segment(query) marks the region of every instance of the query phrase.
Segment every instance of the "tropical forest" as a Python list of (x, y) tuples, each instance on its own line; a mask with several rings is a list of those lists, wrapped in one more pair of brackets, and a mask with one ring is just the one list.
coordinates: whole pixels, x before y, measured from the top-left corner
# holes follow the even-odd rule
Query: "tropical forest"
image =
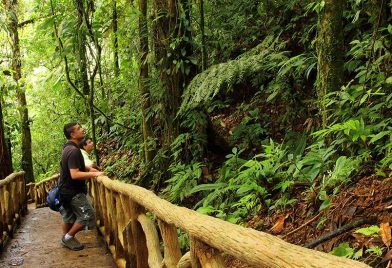
[[(237, 225), (271, 234), (289, 243), (358, 261), (373, 267), (391, 267), (392, 181), (392, 0), (133, 0), (2, 0), (0, 12), (0, 181), (13, 172), (24, 171), (26, 183), (37, 183), (59, 172), (62, 148), (66, 140), (63, 131), (64, 124), (77, 121), (95, 144), (91, 157), (110, 179), (142, 187), (173, 204)], [(182, 252), (189, 250), (190, 241), (186, 234), (179, 233), (179, 242)], [(227, 267), (249, 267), (233, 259), (227, 261)]]

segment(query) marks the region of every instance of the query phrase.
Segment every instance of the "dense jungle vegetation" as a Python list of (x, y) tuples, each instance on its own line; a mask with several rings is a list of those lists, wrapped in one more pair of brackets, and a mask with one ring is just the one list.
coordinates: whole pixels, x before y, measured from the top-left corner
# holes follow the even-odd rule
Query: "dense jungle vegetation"
[(147, 187), (171, 202), (238, 224), (279, 235), (291, 242), (303, 245), (345, 225), (366, 218), (361, 229), (340, 234), (316, 248), (341, 256), (358, 259), (379, 267), (382, 258), (388, 262), (391, 257), (387, 254), (391, 241), (389, 207), (391, 203), (392, 137), (392, 25), (390, 0), (194, 0), (95, 0), (1, 0), (0, 22), (0, 180), (15, 170), (25, 169), (28, 181), (38, 181), (58, 172), (62, 144), (66, 141), (61, 129), (66, 122), (79, 121), (94, 140), (96, 160), (110, 177)]

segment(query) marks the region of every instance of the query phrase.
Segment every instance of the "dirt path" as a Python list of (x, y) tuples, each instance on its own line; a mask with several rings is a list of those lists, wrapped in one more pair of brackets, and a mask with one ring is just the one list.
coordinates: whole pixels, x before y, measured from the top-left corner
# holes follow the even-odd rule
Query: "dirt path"
[(0, 257), (0, 268), (16, 267), (31, 268), (91, 268), (95, 267), (110, 268), (116, 267), (113, 260), (104, 243), (101, 236), (97, 236), (97, 231), (83, 231), (77, 234), (77, 239), (86, 246), (84, 250), (78, 251), (72, 251), (65, 248), (60, 244), (61, 235), (61, 218), (60, 214), (52, 211), (48, 208), (33, 209), (29, 207), (29, 212), (23, 220), (14, 237), (7, 245)]

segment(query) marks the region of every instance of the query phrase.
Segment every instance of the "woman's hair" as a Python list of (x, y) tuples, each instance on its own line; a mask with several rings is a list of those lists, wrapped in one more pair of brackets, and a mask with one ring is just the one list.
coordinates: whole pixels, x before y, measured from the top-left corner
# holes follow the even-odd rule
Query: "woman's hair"
[(86, 137), (84, 138), (80, 141), (78, 145), (80, 149), (84, 149), (84, 146), (87, 145), (88, 140), (92, 140), (90, 139), (92, 138)]

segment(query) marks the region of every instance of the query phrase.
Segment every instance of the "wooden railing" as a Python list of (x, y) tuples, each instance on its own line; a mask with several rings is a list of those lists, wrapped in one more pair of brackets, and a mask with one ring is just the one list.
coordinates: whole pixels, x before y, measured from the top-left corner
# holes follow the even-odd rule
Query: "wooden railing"
[(26, 213), (27, 207), (26, 197), (25, 190), (25, 183), (24, 172), (17, 172), (19, 173), (14, 173), (8, 176), (4, 179), (0, 181), (0, 252), (10, 236), (11, 238), (16, 228), (20, 221), (22, 216)]
[(48, 193), (58, 181), (59, 177), (59, 174), (57, 174), (39, 182), (34, 185), (34, 199), (36, 206), (36, 208), (47, 206), (47, 203), (46, 198)]
[[(112, 180), (103, 176), (92, 180), (92, 186), (90, 190), (97, 213), (97, 224), (118, 266), (123, 267), (153, 268), (164, 267), (226, 267), (223, 256), (230, 255), (255, 267), (286, 267), (320, 267), (359, 268), (370, 267), (366, 264), (290, 244), (272, 235), (236, 225), (181, 207), (176, 206), (158, 197), (150, 191), (140, 187)], [(179, 247), (177, 227), (189, 235), (190, 243), (190, 252), (182, 255)], [(163, 245), (163, 256), (160, 250)], [(156, 227), (155, 221), (157, 221), (159, 228)]]

